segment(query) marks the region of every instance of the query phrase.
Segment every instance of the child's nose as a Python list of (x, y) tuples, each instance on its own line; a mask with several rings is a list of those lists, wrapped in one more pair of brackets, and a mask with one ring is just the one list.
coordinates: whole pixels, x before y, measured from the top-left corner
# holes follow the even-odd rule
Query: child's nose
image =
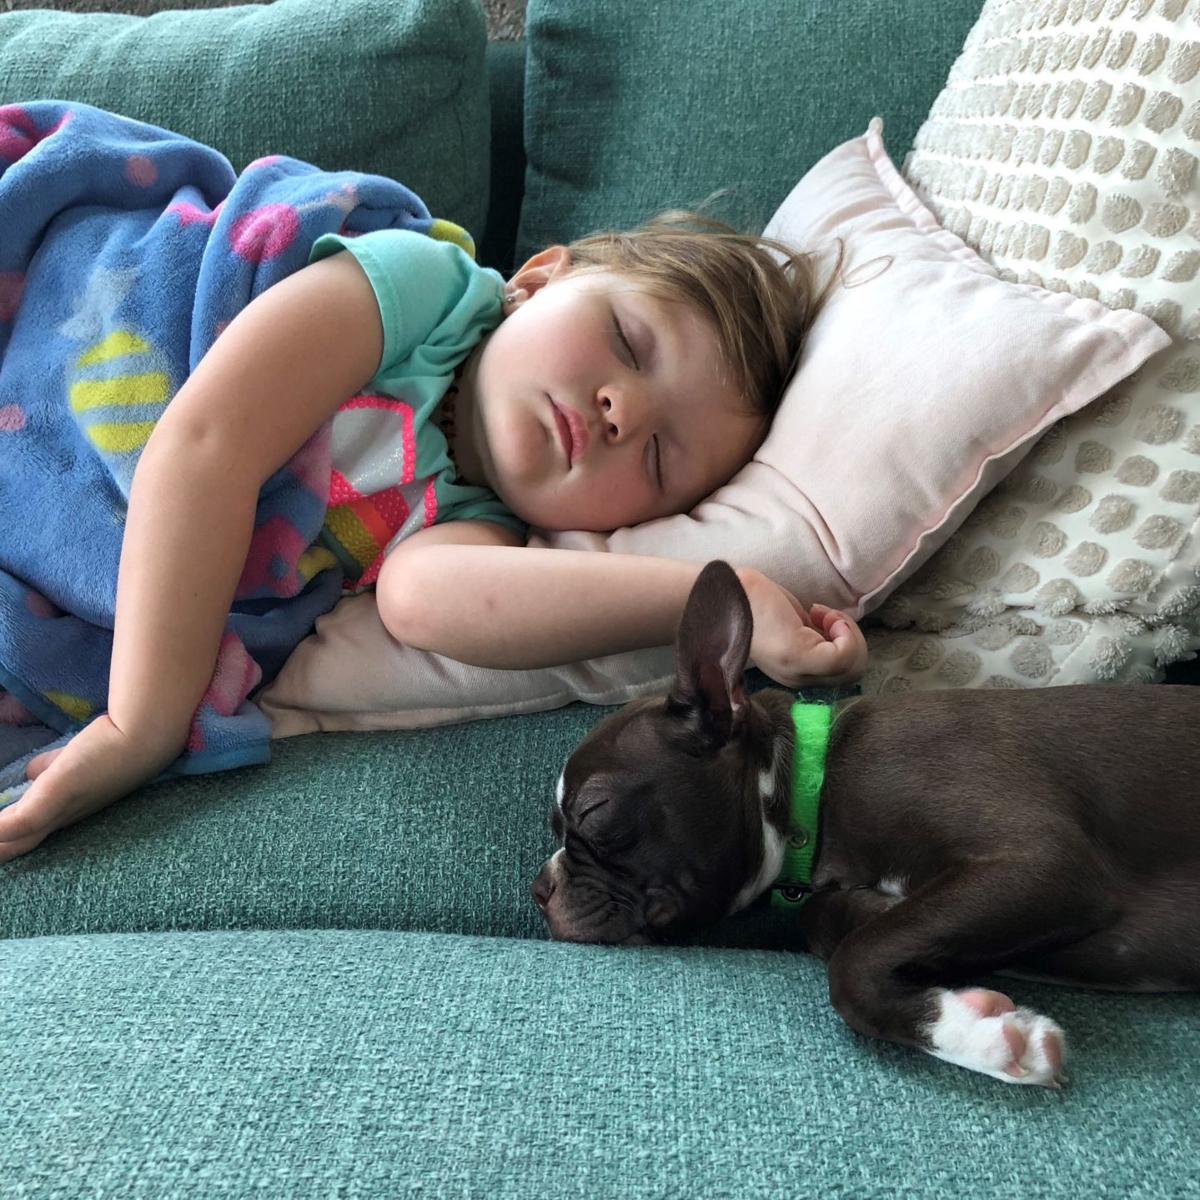
[(644, 419), (644, 407), (635, 396), (624, 390), (606, 389), (597, 396), (597, 408), (601, 423), (601, 432), (606, 441), (624, 441), (636, 435), (639, 427)]

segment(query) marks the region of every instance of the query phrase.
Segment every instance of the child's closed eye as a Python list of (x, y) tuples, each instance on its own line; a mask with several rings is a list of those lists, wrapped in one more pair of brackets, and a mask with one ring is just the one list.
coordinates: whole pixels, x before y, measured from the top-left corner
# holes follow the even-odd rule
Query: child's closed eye
[(653, 475), (659, 488), (663, 489), (662, 463), (659, 439), (657, 435), (653, 435), (650, 440), (648, 447), (652, 451), (653, 461)]
[(638, 359), (631, 343), (625, 333), (615, 309), (611, 309), (611, 313), (614, 330), (621, 350), (619, 356), (624, 362), (635, 370), (640, 370)]

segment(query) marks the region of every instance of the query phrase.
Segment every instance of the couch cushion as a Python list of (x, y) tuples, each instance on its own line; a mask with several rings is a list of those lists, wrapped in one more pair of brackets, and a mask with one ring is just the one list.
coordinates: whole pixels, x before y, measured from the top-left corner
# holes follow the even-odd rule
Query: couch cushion
[(527, 11), (526, 188), (518, 245), (518, 257), (599, 228), (626, 228), (667, 207), (697, 205), (719, 188), (736, 190), (712, 211), (735, 223), (758, 231), (801, 174), (832, 147), (861, 132), (873, 115), (882, 114), (898, 151), (906, 150), (979, 8), (979, 0), (822, 0), (808, 4), (740, 4), (732, 10), (726, 0), (661, 5), (635, 0), (530, 0)]
[(222, 150), (238, 169), (267, 153), (289, 154), (325, 168), (366, 170), (394, 178), (415, 189), (435, 215), (461, 223), (478, 238), (483, 230), (487, 204), (489, 130), (484, 18), (476, 0), (279, 0), (275, 3), (209, 10), (162, 12), (149, 17), (31, 10), (0, 14), (0, 104), (42, 98), (82, 101), (179, 132)]
[[(555, 849), (548, 822), (557, 776), (575, 745), (603, 712), (577, 704), (556, 712), (413, 732), (325, 734), (276, 742), (271, 765), (185, 778), (154, 785), (49, 838), (32, 853), (0, 867), (0, 938), (99, 932), (337, 927), (421, 930), (542, 938), (544, 928), (529, 888), (545, 856)], [(712, 944), (784, 946), (795, 943), (791, 915), (762, 905), (703, 935)], [(813, 699), (834, 694), (814, 690)]]
[(5, 945), (0, 960), (0, 991), (8, 1000), (0, 1032), (0, 1071), (9, 1118), (0, 1147), (0, 1191), (13, 1196), (227, 1197), (534, 1196), (775, 1198), (792, 1195), (872, 1197), (985, 1196), (999, 1200), (1192, 1196), (1200, 1144), (1196, 1119), (1195, 998), (1184, 996), (1121, 996), (1012, 984), (1014, 996), (1060, 1021), (1074, 1049), (1067, 1092), (1008, 1086), (907, 1049), (853, 1036), (829, 1008), (823, 967), (812, 958), (759, 952), (601, 948), (447, 936), (319, 931), (37, 939)]
[(317, 927), (419, 929), (540, 936), (542, 923), (528, 891), (543, 856), (551, 850), (548, 817), (555, 777), (595, 713), (577, 706), (541, 720), (515, 718), (419, 733), (319, 735), (277, 743), (271, 765), (185, 778), (150, 786), (86, 820), (55, 834), (32, 853), (0, 867), (0, 936), (144, 930)]

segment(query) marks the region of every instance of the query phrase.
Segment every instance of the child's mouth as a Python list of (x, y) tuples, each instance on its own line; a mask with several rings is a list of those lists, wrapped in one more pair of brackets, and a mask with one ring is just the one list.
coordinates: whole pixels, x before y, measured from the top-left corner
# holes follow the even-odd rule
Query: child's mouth
[(560, 406), (551, 400), (555, 422), (569, 465), (573, 466), (575, 461), (586, 448), (588, 437), (586, 428), (578, 413), (564, 406)]

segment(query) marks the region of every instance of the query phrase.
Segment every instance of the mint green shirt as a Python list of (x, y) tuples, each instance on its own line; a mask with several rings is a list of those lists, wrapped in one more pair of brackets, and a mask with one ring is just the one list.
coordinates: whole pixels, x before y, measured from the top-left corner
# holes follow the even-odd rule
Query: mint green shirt
[(457, 480), (444, 435), (431, 417), (469, 351), (501, 320), (502, 279), (496, 271), (478, 266), (460, 246), (411, 231), (385, 230), (352, 237), (325, 234), (312, 247), (310, 263), (346, 249), (362, 267), (375, 293), (383, 328), (383, 347), (379, 366), (366, 389), (340, 406), (332, 421), (332, 470), (329, 505), (320, 542), (340, 560), (349, 588), (373, 584), (388, 552), (405, 536), (429, 525), (455, 519), (484, 519), (498, 522), (525, 536), (528, 527), (490, 490)]

